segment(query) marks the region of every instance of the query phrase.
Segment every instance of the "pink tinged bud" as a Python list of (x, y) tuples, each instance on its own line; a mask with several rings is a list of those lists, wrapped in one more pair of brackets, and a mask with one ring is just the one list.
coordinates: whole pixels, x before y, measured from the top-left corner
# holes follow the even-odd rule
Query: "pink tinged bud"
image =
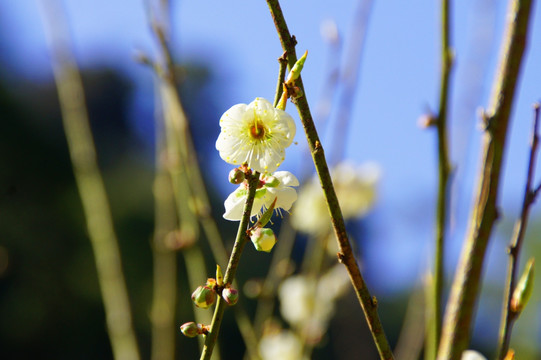
[(256, 229), (251, 232), (250, 238), (256, 249), (258, 251), (270, 252), (275, 244), (276, 242), (276, 238), (272, 229), (266, 228), (257, 227)]
[(238, 300), (239, 296), (238, 292), (236, 289), (232, 288), (224, 288), (222, 292), (222, 296), (225, 301), (231, 306), (236, 304)]
[(205, 309), (211, 306), (216, 300), (216, 295), (215, 291), (211, 288), (205, 285), (206, 286), (199, 286), (192, 294), (192, 300), (196, 306)]
[(180, 327), (182, 334), (188, 337), (192, 338), (197, 336), (201, 334), (201, 327), (197, 324), (194, 322), (187, 322)]
[(233, 184), (238, 184), (242, 183), (245, 179), (245, 174), (240, 168), (236, 168), (232, 170), (231, 170), (229, 174), (229, 182)]
[(511, 310), (512, 311), (518, 314), (520, 314), (527, 304), (531, 296), (533, 288), (534, 278), (534, 258), (531, 258), (526, 265), (526, 268), (523, 273), (513, 293), (510, 306)]
[(213, 278), (208, 278), (206, 283), (205, 285), (213, 290), (215, 289), (217, 284), (217, 280)]

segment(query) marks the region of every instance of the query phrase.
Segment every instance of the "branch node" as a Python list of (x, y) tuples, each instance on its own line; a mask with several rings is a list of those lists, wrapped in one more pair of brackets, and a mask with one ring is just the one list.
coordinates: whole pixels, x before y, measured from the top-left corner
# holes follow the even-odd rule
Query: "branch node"
[(499, 207), (495, 207), (494, 210), (494, 221), (498, 221), (501, 217), (501, 213), (502, 213), (500, 208)]
[(339, 252), (337, 254), (338, 261), (341, 263), (344, 263), (345, 255), (343, 253)]
[(297, 41), (295, 35), (292, 35), (291, 38), (291, 42), (293, 47), (295, 47), (297, 45)]
[(278, 58), (278, 62), (282, 64), (287, 64), (287, 51), (284, 51), (282, 55), (279, 57)]

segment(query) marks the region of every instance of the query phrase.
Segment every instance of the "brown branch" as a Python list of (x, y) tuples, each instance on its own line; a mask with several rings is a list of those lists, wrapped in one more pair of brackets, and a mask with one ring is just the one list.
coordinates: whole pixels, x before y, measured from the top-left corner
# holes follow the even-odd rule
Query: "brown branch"
[[(319, 139), (307, 101), (306, 96), (302, 95), (294, 100), (302, 122), (313, 159), (326, 199), (331, 217), (333, 227), (340, 250), (339, 259), (346, 267), (359, 302), (363, 310), (381, 359), (393, 359), (393, 355), (384, 332), (377, 310), (377, 302), (373, 300), (361, 274), (355, 258), (347, 235), (343, 218), (324, 154), (323, 148)], [(278, 33), (283, 50), (287, 51), (289, 68), (291, 69), (297, 60), (295, 49), (296, 40), (290, 34), (280, 6), (278, 0), (267, 0), (268, 5)], [(302, 93), (305, 94), (301, 76), (295, 81)]]

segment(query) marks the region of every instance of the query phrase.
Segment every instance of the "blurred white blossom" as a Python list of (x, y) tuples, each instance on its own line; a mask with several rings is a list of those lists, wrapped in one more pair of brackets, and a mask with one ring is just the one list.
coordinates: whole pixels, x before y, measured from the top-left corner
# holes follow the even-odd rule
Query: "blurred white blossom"
[(349, 280), (345, 268), (341, 265), (337, 264), (328, 271), (318, 280), (313, 277), (298, 275), (290, 277), (284, 280), (279, 288), (280, 310), (283, 318), (293, 327), (301, 331), (310, 342), (318, 342), (326, 331), (329, 322), (335, 311), (335, 301), (349, 289)]
[[(251, 216), (258, 214), (261, 210), (269, 207), (276, 198), (275, 209), (279, 211), (281, 209), (288, 211), (297, 198), (296, 190), (291, 186), (299, 186), (299, 181), (292, 173), (285, 171), (278, 171), (271, 175), (263, 174), (260, 179), (260, 188), (256, 190), (254, 202), (251, 213)], [(225, 201), (225, 212), (223, 216), (226, 220), (237, 221), (241, 219), (245, 202), (248, 194), (247, 182), (245, 181), (232, 193), (231, 193)]]
[(303, 346), (301, 340), (292, 332), (288, 330), (281, 330), (283, 331), (265, 334), (261, 339), (259, 345), (259, 351), (263, 360), (305, 360), (302, 354)]
[(267, 172), (271, 173), (275, 171), (285, 158), (285, 149), (292, 143), (296, 130), (293, 118), (283, 110), (274, 108), (270, 102), (262, 98), (257, 98), (249, 104), (236, 104), (223, 114), (220, 120), (221, 132), (216, 143), (216, 147), (222, 159), (231, 164), (240, 165), (246, 162), (251, 169), (262, 173)]
[[(347, 162), (339, 163), (331, 172), (334, 186), (337, 195), (344, 219), (358, 218), (364, 216), (371, 208), (375, 202), (376, 194), (376, 186), (381, 174), (379, 166), (373, 163), (368, 163), (356, 166)], [(300, 231), (312, 234), (320, 234), (326, 231), (330, 228), (330, 220), (323, 192), (320, 185), (318, 178), (316, 176), (299, 190), (299, 197), (292, 215), (292, 222), (295, 228)]]
[(474, 350), (467, 350), (462, 353), (462, 355), (461, 360), (487, 360), (487, 358), (480, 353)]

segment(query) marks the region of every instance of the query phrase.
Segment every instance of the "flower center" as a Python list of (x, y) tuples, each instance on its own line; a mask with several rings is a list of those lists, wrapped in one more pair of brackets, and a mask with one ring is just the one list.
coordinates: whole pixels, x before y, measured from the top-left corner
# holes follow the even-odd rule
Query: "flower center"
[(265, 134), (265, 128), (262, 124), (258, 123), (254, 123), (250, 128), (250, 136), (255, 139), (260, 140), (264, 138)]

